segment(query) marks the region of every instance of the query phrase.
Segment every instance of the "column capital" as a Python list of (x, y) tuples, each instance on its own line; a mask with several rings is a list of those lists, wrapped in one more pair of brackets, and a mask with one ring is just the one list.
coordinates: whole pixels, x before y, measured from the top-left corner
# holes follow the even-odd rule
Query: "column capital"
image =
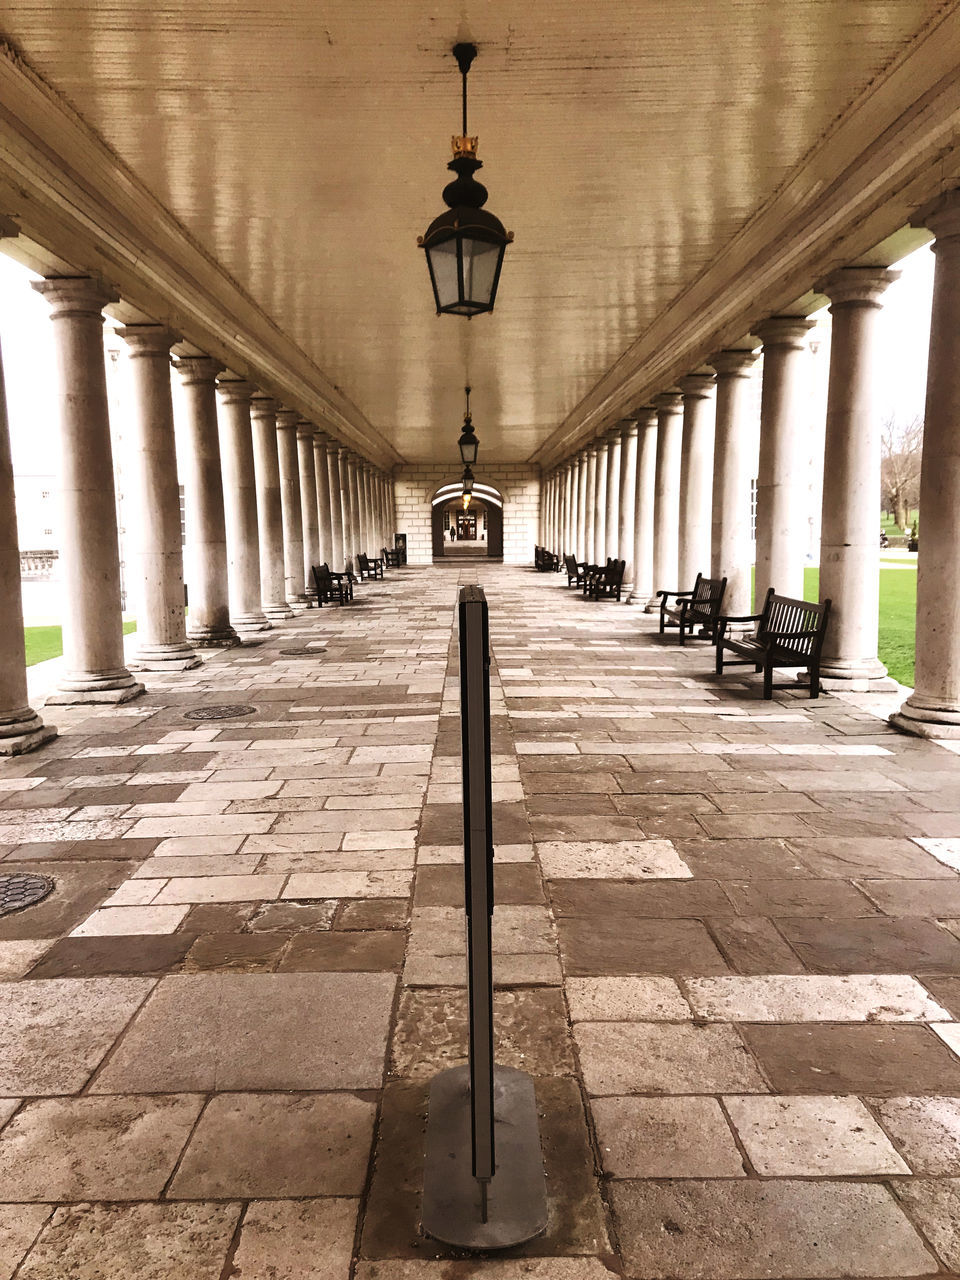
[(712, 373), (694, 373), (678, 379), (678, 385), (682, 392), (684, 401), (691, 399), (702, 399), (708, 397), (716, 382), (716, 376)]
[(644, 430), (657, 425), (657, 410), (655, 406), (651, 405), (644, 405), (636, 407), (629, 416), (636, 422), (638, 430)]
[(750, 372), (759, 357), (759, 352), (755, 350), (725, 349), (716, 353), (708, 359), (708, 364), (716, 370), (718, 379), (724, 377), (735, 377), (746, 378), (750, 376)]
[(674, 412), (679, 412), (682, 408), (683, 396), (681, 391), (677, 390), (669, 390), (654, 396), (653, 403), (658, 413), (663, 411)]
[(762, 342), (764, 350), (771, 346), (797, 350), (806, 349), (806, 335), (816, 322), (806, 317), (784, 316), (773, 316), (764, 320), (753, 329)]
[(298, 440), (303, 439), (308, 439), (312, 441), (315, 430), (314, 424), (303, 419), (298, 415), (296, 423), (296, 432)]
[(296, 410), (281, 408), (277, 410), (276, 419), (276, 426), (278, 431), (295, 429), (300, 420), (300, 415)]
[(258, 417), (275, 417), (279, 406), (278, 401), (263, 392), (255, 392), (251, 398), (251, 415)]
[(185, 356), (175, 358), (173, 364), (182, 380), (184, 386), (204, 384), (214, 384), (219, 373), (223, 372), (223, 366), (218, 360), (207, 356)]
[(221, 396), (224, 404), (242, 404), (249, 405), (256, 389), (253, 384), (241, 379), (232, 379), (217, 378), (217, 389)]
[(180, 340), (180, 335), (162, 324), (143, 324), (141, 325), (127, 325), (116, 330), (127, 346), (130, 358), (136, 358), (144, 356), (162, 356), (169, 359), (171, 347)]
[(850, 305), (870, 306), (879, 309), (881, 305), (881, 297), (889, 285), (899, 278), (900, 271), (879, 267), (853, 267), (839, 268), (815, 286), (816, 292), (825, 294), (831, 301), (831, 315), (836, 307)]
[(331, 438), (325, 429), (321, 427), (316, 427), (313, 433), (314, 443), (329, 447), (331, 443)]
[(919, 208), (910, 219), (910, 225), (914, 227), (923, 227), (932, 232), (937, 241), (960, 236), (960, 189), (956, 188), (942, 193)]
[(595, 442), (595, 447), (598, 454), (607, 452), (609, 448), (609, 440), (604, 436), (599, 436)]
[(68, 315), (94, 315), (99, 316), (105, 306), (119, 301), (119, 295), (94, 276), (76, 277), (52, 277), (39, 281), (32, 282), (32, 288), (46, 298), (50, 304), (52, 318)]

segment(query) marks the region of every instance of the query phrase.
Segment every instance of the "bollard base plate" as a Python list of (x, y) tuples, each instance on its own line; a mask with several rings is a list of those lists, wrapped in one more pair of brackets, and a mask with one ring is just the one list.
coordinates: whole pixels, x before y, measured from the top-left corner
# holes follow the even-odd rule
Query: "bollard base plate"
[(447, 1069), (433, 1078), (429, 1095), (422, 1215), (423, 1232), (449, 1245), (480, 1250), (504, 1249), (526, 1241), (541, 1233), (547, 1225), (547, 1199), (533, 1079), (527, 1074), (511, 1068), (494, 1067), (494, 1105), (497, 1172), (487, 1185), (487, 1221), (482, 1220), (482, 1185), (472, 1176), (472, 1152), (469, 1067)]

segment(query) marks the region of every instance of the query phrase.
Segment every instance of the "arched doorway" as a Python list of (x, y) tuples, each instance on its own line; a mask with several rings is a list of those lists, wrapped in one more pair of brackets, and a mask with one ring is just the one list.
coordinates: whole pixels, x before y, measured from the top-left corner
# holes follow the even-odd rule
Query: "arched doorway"
[(432, 542), (434, 559), (464, 560), (474, 558), (503, 559), (503, 498), (499, 491), (488, 485), (476, 483), (468, 508), (464, 508), (460, 481), (441, 486), (432, 498)]

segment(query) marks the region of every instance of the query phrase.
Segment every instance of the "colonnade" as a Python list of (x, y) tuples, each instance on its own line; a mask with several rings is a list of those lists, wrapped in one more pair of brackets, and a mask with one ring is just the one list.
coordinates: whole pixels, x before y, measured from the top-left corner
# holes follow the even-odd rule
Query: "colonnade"
[[(63, 669), (47, 704), (123, 703), (144, 691), (134, 672), (176, 672), (199, 666), (198, 650), (252, 642), (311, 601), (311, 566), (327, 561), (335, 571), (353, 570), (358, 552), (376, 556), (394, 538), (395, 500), (393, 477), (250, 382), (233, 376), (209, 355), (172, 355), (179, 336), (158, 323), (119, 327), (131, 358), (133, 395), (132, 440), (124, 465), (128, 513), (136, 513), (125, 541), (126, 580), (137, 622), (136, 648), (129, 663), (124, 656), (118, 527), (103, 340), (103, 309), (118, 299), (90, 276), (39, 280), (34, 286), (49, 302), (58, 368), (62, 504)], [(0, 755), (28, 751), (56, 733), (28, 706), (13, 469), (0, 363), (0, 592), (6, 621), (0, 632)], [(174, 424), (171, 364), (183, 386), (183, 413)], [(183, 485), (185, 542), (181, 535), (179, 485)], [(185, 608), (184, 560), (188, 571), (189, 609)]]
[[(735, 616), (752, 613), (751, 480), (757, 479), (755, 598), (759, 603), (771, 585), (779, 594), (802, 598), (805, 554), (802, 451), (806, 427), (802, 399), (811, 320), (801, 315), (758, 316), (745, 341), (706, 356), (704, 362), (630, 414), (613, 431), (587, 443), (542, 475), (541, 543), (558, 554), (601, 565), (608, 555), (625, 561), (623, 601), (651, 610), (658, 590), (690, 589), (697, 573), (729, 580), (723, 610)], [(894, 688), (878, 656), (880, 427), (876, 398), (877, 318), (885, 290), (899, 275), (886, 267), (851, 265), (814, 284), (830, 301), (832, 336), (827, 399), (821, 532), (820, 594), (833, 602), (821, 665), (824, 688), (854, 691)], [(900, 729), (935, 738), (960, 737), (960, 191), (952, 190), (917, 212), (912, 224), (932, 232), (936, 260), (921, 476), (915, 690), (892, 720)], [(751, 367), (763, 351), (759, 443), (749, 413)]]

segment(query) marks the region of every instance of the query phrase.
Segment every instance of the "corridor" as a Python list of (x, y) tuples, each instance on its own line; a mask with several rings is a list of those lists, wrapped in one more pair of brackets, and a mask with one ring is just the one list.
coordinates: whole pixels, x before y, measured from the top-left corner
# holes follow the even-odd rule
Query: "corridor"
[[(933, 741), (902, 735), (852, 701), (785, 687), (764, 703), (754, 674), (714, 678), (710, 646), (662, 641), (639, 609), (584, 602), (558, 575), (482, 562), (403, 569), (359, 588), (353, 607), (304, 611), (240, 648), (204, 651), (198, 669), (145, 676), (146, 696), (126, 705), (51, 708), (62, 736), (35, 753), (0, 763), (0, 869), (50, 875), (56, 887), (40, 904), (0, 918), (0, 1280), (468, 1280), (601, 1280), (608, 1278), (908, 1277), (960, 1271), (960, 753)], [(424, 1112), (430, 1077), (465, 1057), (465, 1028), (456, 613), (457, 584), (477, 581), (487, 590), (491, 621), (498, 1060), (535, 1076), (550, 1207), (547, 1234), (506, 1256), (462, 1259), (418, 1232)], [(228, 706), (231, 719), (192, 718)]]

